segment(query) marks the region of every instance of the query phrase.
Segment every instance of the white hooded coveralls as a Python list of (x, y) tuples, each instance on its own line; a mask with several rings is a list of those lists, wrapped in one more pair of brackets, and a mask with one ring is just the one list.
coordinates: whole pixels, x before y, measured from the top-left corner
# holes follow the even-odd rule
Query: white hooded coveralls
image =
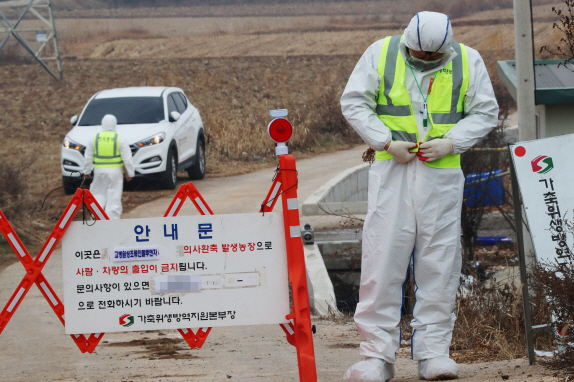
[[(357, 328), (364, 339), (360, 349), (362, 355), (395, 363), (396, 351), (400, 346), (400, 322), (404, 281), (412, 258), (416, 287), (413, 320), (412, 356), (414, 360), (448, 357), (455, 319), (454, 310), (462, 263), (460, 243), (460, 223), (464, 178), (461, 169), (431, 168), (416, 158), (405, 164), (392, 160), (374, 162), (369, 173), (368, 196), (368, 213), (364, 224), (360, 296), (355, 315)], [(378, 68), (383, 40), (379, 40), (370, 46), (360, 59), (351, 75), (341, 99), (342, 112), (350, 124), (371, 148), (381, 152), (391, 139), (390, 131), (376, 114), (376, 100), (381, 83)], [(438, 51), (445, 54), (439, 66), (423, 72), (407, 65), (405, 85), (410, 97), (420, 137), (426, 137), (422, 112), (424, 100), (421, 92), (427, 97), (430, 80), (436, 71), (444, 68), (456, 55), (452, 47), (452, 30), (446, 14), (422, 12), (415, 16), (405, 31), (400, 50), (405, 59), (407, 46), (415, 50)], [(470, 74), (469, 87), (464, 100), (465, 117), (444, 135), (451, 140), (454, 154), (463, 153), (488, 134), (498, 123), (498, 107), (488, 74), (482, 59), (477, 51), (467, 47)], [(414, 76), (420, 85), (420, 92)]]
[[(110, 219), (120, 219), (122, 212), (122, 204), (121, 200), (123, 189), (123, 168), (94, 168), (93, 157), (94, 155), (94, 142), (92, 139), (86, 147), (85, 158), (85, 163), (83, 173), (88, 175), (94, 169), (94, 177), (90, 187), (91, 192)], [(121, 157), (124, 165), (129, 176), (133, 178), (135, 171), (130, 148), (120, 134), (119, 141), (119, 145)], [(106, 115), (102, 121), (102, 131), (115, 131), (117, 123), (116, 118), (110, 115)]]

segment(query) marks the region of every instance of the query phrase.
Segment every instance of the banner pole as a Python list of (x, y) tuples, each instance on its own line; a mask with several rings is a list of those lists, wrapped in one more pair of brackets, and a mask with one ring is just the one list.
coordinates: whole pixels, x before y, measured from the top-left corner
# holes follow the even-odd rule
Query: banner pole
[(279, 155), (279, 162), (280, 166), (278, 176), (282, 181), (282, 202), (286, 241), (289, 276), (292, 289), (293, 304), (291, 317), (286, 318), (293, 318), (293, 327), (298, 361), (300, 382), (316, 382), (317, 378), (312, 329), (310, 314), (304, 252), (301, 238), (297, 192), (298, 180), (295, 159), (292, 155)]

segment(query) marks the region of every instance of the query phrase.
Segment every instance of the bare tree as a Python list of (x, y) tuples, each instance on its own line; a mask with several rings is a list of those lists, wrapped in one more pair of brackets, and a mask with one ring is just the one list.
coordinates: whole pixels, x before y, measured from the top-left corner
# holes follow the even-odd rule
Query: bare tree
[[(473, 203), (468, 199), (465, 198), (463, 202), (461, 221), (463, 256), (464, 260), (468, 263), (474, 261), (475, 256), (476, 242), (478, 235), (478, 230), (481, 225), (485, 210), (485, 204), (491, 197), (488, 192), (487, 185), (492, 178), (491, 174), (484, 182), (479, 182), (471, 193)], [(461, 167), (465, 177), (469, 174), (486, 172), (487, 171), (492, 174), (492, 170), (508, 168), (509, 158), (507, 152), (493, 151), (475, 151), (471, 150), (461, 155)], [(477, 148), (500, 148), (504, 146), (503, 133), (509, 113), (511, 101), (509, 95), (501, 90), (499, 86), (495, 86), (495, 91), (500, 108), (499, 117), (499, 125), (489, 135), (476, 145)], [(495, 204), (495, 206), (509, 224), (513, 230), (512, 218), (499, 206)], [(505, 188), (505, 195), (508, 196), (509, 192)]]
[(558, 29), (563, 35), (559, 42), (562, 45), (557, 45), (555, 49), (550, 48), (547, 46), (542, 46), (540, 52), (546, 51), (553, 55), (564, 58), (564, 62), (560, 63), (559, 66), (563, 66), (567, 68), (566, 64), (574, 64), (574, 0), (564, 0), (564, 4), (566, 5), (567, 9), (566, 13), (563, 13), (561, 9), (556, 9), (556, 7), (552, 7), (552, 11), (558, 16), (559, 21), (553, 24), (553, 29)]

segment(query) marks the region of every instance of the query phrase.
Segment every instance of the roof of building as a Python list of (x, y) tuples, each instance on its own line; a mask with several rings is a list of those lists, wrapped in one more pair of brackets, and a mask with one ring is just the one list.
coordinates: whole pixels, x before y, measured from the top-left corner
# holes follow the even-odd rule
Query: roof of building
[[(536, 105), (549, 104), (567, 104), (574, 103), (574, 64), (559, 65), (565, 60), (539, 60), (535, 61), (536, 101)], [(498, 76), (509, 91), (512, 97), (516, 100), (516, 66), (515, 61), (498, 61), (497, 70)]]

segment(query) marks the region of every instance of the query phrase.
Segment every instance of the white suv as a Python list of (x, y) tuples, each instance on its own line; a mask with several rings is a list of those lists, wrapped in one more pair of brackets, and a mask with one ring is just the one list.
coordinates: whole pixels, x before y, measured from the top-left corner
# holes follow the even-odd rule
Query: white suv
[(61, 153), (61, 164), (64, 186), (67, 193), (73, 193), (80, 183), (81, 174), (85, 161), (84, 154), (86, 146), (101, 129), (101, 120), (107, 114), (113, 114), (118, 120), (117, 132), (131, 147), (135, 169), (135, 177), (159, 180), (164, 188), (174, 189), (176, 185), (176, 173), (180, 170), (186, 170), (191, 179), (203, 179), (206, 169), (205, 146), (205, 135), (202, 121), (199, 112), (189, 101), (181, 89), (169, 87), (133, 87), (127, 88), (104, 90), (94, 95), (88, 102), (79, 118), (75, 115), (71, 120), (74, 127), (65, 137)]

